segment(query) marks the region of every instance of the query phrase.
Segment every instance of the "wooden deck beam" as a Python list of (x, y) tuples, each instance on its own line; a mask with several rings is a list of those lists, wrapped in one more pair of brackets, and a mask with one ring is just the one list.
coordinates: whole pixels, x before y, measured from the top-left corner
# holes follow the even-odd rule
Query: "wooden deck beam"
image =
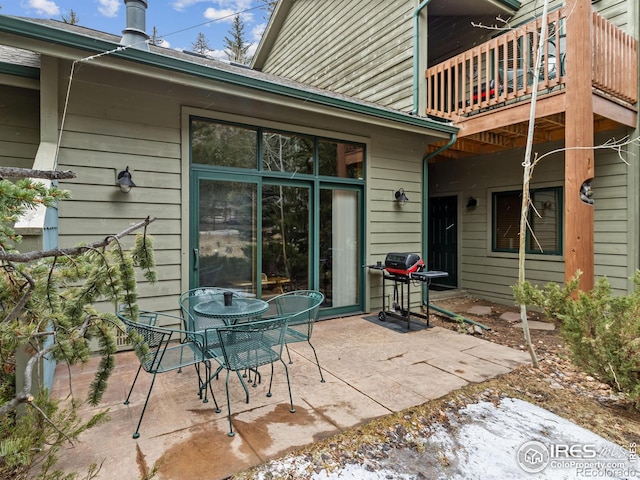
[(567, 56), (573, 60), (567, 65), (566, 81), (565, 174), (564, 246), (565, 268), (565, 281), (572, 279), (578, 271), (582, 272), (579, 288), (584, 291), (593, 289), (594, 284), (594, 207), (580, 199), (580, 188), (585, 182), (589, 183), (594, 178), (594, 127), (593, 102), (588, 101), (592, 96), (592, 65), (591, 50), (584, 47), (591, 44), (591, 0), (567, 0), (567, 11), (572, 12), (567, 18)]

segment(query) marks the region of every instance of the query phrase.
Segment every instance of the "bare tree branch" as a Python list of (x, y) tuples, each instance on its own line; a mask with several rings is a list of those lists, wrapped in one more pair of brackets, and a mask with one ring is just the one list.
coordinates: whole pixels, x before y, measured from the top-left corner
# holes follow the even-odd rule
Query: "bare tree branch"
[(41, 170), (30, 169), (10, 167), (0, 167), (0, 180), (6, 177), (13, 178), (34, 178), (54, 180), (77, 178), (77, 174), (72, 171), (63, 171)]
[(6, 261), (20, 263), (25, 263), (39, 259), (52, 257), (71, 256), (77, 255), (85, 252), (88, 250), (100, 248), (108, 245), (113, 241), (124, 237), (132, 232), (148, 225), (157, 219), (154, 217), (147, 217), (145, 220), (134, 225), (116, 235), (109, 235), (104, 239), (85, 246), (76, 247), (61, 249), (52, 249), (44, 251), (36, 251), (25, 253), (15, 253), (0, 251), (0, 261)]

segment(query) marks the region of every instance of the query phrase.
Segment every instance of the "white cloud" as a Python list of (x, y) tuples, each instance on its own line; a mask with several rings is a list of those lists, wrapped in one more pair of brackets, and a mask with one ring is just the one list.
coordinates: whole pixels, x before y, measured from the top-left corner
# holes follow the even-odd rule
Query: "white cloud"
[(228, 62), (228, 57), (225, 51), (223, 50), (219, 50), (215, 49), (213, 50), (209, 50), (205, 53), (208, 57), (213, 58), (217, 60)]
[(223, 8), (221, 9), (210, 7), (204, 11), (204, 18), (211, 21), (218, 20), (229, 23), (233, 22), (233, 17), (236, 17), (237, 10), (230, 8)]
[(28, 0), (27, 4), (27, 8), (35, 10), (38, 15), (47, 15), (51, 16), (60, 14), (60, 9), (57, 4), (53, 1), (49, 0)]
[(117, 14), (119, 9), (122, 2), (119, 0), (100, 0), (97, 2), (101, 5), (98, 8), (99, 13), (107, 17), (114, 18)]
[(209, 0), (177, 0), (172, 3), (173, 8), (176, 10), (181, 11), (191, 6), (192, 5), (206, 1), (211, 1)]
[(262, 23), (254, 26), (251, 31), (252, 39), (256, 41), (257, 42), (259, 42), (263, 35), (266, 28), (266, 23)]
[(249, 47), (247, 51), (247, 56), (252, 58), (255, 54), (257, 50), (258, 44), (257, 42), (253, 42)]

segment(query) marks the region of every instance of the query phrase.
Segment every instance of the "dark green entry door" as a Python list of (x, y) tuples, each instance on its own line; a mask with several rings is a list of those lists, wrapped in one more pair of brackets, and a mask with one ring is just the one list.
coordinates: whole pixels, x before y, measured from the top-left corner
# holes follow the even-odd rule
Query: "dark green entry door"
[(449, 277), (439, 278), (434, 281), (434, 285), (439, 285), (456, 288), (458, 286), (457, 269), (457, 196), (439, 197), (429, 198), (429, 249), (428, 270), (447, 271)]

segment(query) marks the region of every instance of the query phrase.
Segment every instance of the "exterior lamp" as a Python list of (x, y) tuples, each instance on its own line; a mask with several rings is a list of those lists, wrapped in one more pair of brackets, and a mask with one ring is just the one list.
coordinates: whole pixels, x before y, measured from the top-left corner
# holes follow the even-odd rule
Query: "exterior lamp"
[(396, 202), (401, 206), (405, 205), (409, 200), (405, 193), (403, 188), (401, 188), (394, 193)]
[(118, 173), (117, 178), (117, 183), (122, 193), (128, 193), (131, 189), (137, 185), (132, 181), (131, 175), (129, 171), (128, 165), (125, 170)]

